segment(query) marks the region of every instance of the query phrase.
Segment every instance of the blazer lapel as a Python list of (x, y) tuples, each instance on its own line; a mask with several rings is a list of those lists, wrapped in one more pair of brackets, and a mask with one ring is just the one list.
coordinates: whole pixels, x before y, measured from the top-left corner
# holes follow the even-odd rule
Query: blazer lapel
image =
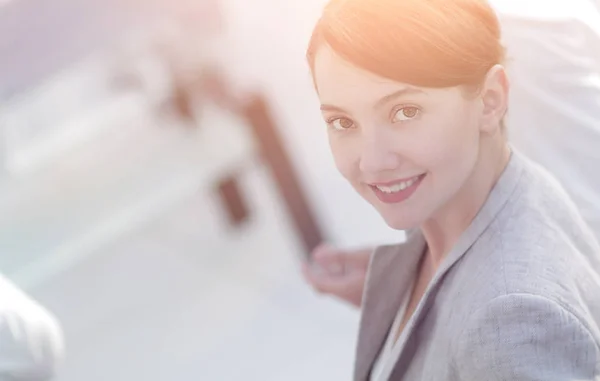
[(374, 361), (380, 350), (399, 308), (403, 295), (407, 290), (413, 279), (420, 259), (424, 251), (425, 242), (421, 234), (417, 231), (408, 232), (407, 240), (403, 245), (383, 246), (378, 248), (372, 258), (366, 283), (366, 287), (363, 298), (363, 313), (361, 317), (354, 375), (356, 381), (366, 381)]

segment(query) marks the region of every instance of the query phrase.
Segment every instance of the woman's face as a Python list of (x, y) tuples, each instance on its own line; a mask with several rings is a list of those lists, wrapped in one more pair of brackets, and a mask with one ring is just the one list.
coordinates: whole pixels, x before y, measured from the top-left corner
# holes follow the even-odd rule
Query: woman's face
[(479, 153), (483, 106), (480, 98), (466, 96), (460, 87), (439, 89), (421, 88), (383, 78), (353, 66), (339, 57), (326, 45), (319, 49), (315, 58), (314, 75), (323, 117), (327, 123), (330, 145), (338, 170), (362, 196), (375, 207), (391, 227), (397, 229), (407, 229), (420, 225), (449, 203), (468, 179), (476, 164)]

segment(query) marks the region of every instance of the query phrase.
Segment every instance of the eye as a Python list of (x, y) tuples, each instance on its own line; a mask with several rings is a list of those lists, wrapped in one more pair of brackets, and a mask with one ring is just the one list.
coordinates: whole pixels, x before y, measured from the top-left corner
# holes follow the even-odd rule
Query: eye
[(392, 121), (395, 122), (403, 122), (408, 121), (414, 119), (419, 116), (421, 110), (417, 107), (411, 106), (405, 106), (396, 110), (393, 116)]
[(355, 123), (350, 119), (342, 117), (343, 118), (334, 118), (327, 121), (327, 124), (332, 128), (339, 131), (344, 130), (346, 130), (354, 127)]

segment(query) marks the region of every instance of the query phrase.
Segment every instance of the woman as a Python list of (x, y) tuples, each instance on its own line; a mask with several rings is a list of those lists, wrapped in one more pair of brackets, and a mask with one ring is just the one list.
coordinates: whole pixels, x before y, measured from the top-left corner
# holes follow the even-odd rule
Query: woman
[(502, 122), (507, 108), (509, 85), (502, 63), (504, 58), (498, 21), (492, 9), (484, 0), (331, 0), (315, 28), (307, 54), (329, 134), (330, 145), (338, 169), (351, 185), (377, 209), (391, 228), (410, 231), (405, 245), (378, 247), (371, 261), (362, 304), (362, 315), (355, 368), (355, 380), (594, 380), (600, 373), (600, 247), (557, 181), (508, 146)]
[[(529, 157), (551, 171), (563, 185), (581, 212), (584, 219), (594, 232), (597, 240), (600, 236), (600, 174), (597, 170), (600, 159), (597, 153), (600, 142), (600, 127), (597, 122), (600, 118), (600, 100), (600, 81), (589, 80), (600, 77), (600, 24), (600, 8), (591, 0), (562, 0), (550, 3), (523, 0), (517, 1), (493, 0), (491, 2), (499, 16), (503, 31), (503, 40), (508, 49), (509, 75), (512, 79), (507, 128), (510, 142)], [(333, 295), (360, 308), (365, 275), (373, 248), (346, 251), (324, 244), (312, 252), (313, 265), (306, 268), (306, 278), (310, 285), (321, 293)]]

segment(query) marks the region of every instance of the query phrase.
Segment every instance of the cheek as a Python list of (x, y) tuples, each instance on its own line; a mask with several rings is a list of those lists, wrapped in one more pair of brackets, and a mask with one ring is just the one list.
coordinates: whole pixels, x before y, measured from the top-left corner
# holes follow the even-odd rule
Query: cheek
[(463, 181), (475, 164), (479, 151), (479, 132), (476, 123), (468, 113), (464, 113), (462, 117), (456, 118), (453, 123), (447, 124), (436, 140), (435, 147), (438, 153), (435, 157), (435, 167), (439, 169), (437, 175), (450, 181)]
[(454, 108), (435, 114), (431, 114), (422, 120), (422, 124), (415, 127), (414, 132), (406, 135), (407, 139), (403, 145), (407, 154), (407, 158), (420, 168), (427, 171), (431, 175), (428, 183), (440, 192), (453, 192), (464, 180), (473, 166), (477, 155), (479, 144), (478, 134), (473, 126), (473, 118), (466, 110)]
[(353, 149), (352, 141), (342, 136), (338, 136), (335, 132), (329, 132), (329, 146), (336, 166), (341, 175), (349, 181), (355, 181), (358, 176), (358, 167), (359, 157), (358, 157), (355, 149)]

